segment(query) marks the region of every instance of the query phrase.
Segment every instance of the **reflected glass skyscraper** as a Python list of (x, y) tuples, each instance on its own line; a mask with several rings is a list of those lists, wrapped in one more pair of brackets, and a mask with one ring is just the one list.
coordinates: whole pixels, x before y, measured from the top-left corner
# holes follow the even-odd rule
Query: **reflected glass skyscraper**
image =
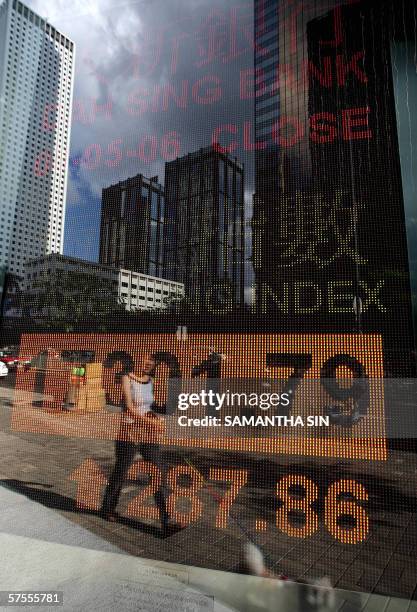
[(186, 296), (197, 310), (213, 307), (219, 308), (243, 305), (244, 295), (244, 167), (237, 160), (221, 152), (219, 146), (213, 145), (167, 163), (165, 173), (166, 208), (164, 258), (164, 277), (184, 284)]
[(257, 145), (256, 160), (256, 193), (254, 198), (253, 245), (258, 312), (274, 322), (277, 329), (300, 331), (374, 332), (383, 334), (385, 351), (404, 364), (402, 371), (406, 373), (413, 347), (409, 273), (401, 169), (398, 143), (390, 48), (403, 15), (407, 13), (408, 2), (348, 2), (300, 3), (257, 0), (255, 4), (255, 65), (256, 81), (255, 120)]
[(165, 207), (164, 189), (158, 182), (158, 176), (147, 178), (140, 174), (103, 189), (102, 198), (100, 242), (100, 252), (99, 259), (100, 263), (154, 276), (162, 276), (163, 238)]

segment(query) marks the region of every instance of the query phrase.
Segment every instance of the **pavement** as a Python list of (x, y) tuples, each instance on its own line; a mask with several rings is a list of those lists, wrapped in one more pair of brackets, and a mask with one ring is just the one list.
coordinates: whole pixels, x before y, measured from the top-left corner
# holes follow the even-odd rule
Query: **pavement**
[[(0, 589), (6, 591), (57, 591), (63, 594), (63, 610), (156, 610), (178, 612), (273, 611), (292, 612), (305, 609), (300, 606), (302, 586), (288, 582), (284, 584), (278, 581), (163, 562), (127, 555), (101, 538), (66, 519), (61, 515), (2, 486), (0, 490), (2, 513), (11, 523), (13, 533), (7, 533), (7, 522), (3, 520), (0, 529), (0, 544), (4, 559), (0, 571)], [(352, 593), (337, 589), (333, 592), (334, 604), (331, 610), (378, 612), (417, 612), (417, 603), (378, 595)], [(37, 606), (41, 610), (51, 609), (43, 606)]]
[[(233, 517), (224, 528), (215, 528), (215, 520), (218, 504), (205, 486), (198, 493), (205, 510), (199, 519), (171, 537), (162, 537), (157, 522), (128, 516), (126, 511), (140, 488), (134, 478), (124, 487), (119, 510), (124, 517), (117, 523), (108, 523), (94, 510), (77, 506), (76, 500), (79, 483), (73, 476), (86, 461), (94, 462), (106, 480), (115, 461), (112, 441), (17, 432), (9, 428), (14, 396), (13, 388), (0, 387), (0, 446), (2, 450), (0, 481), (0, 540), (5, 562), (0, 571), (1, 590), (65, 586), (68, 609), (91, 609), (95, 600), (101, 609), (115, 609), (107, 606), (116, 592), (125, 602), (119, 609), (129, 609), (128, 599), (138, 602), (137, 585), (146, 584), (150, 566), (152, 587), (145, 597), (160, 602), (176, 589), (178, 610), (222, 609), (249, 610), (297, 610), (300, 586), (295, 583), (278, 590), (275, 582), (246, 575), (242, 573), (242, 527), (264, 551), (268, 567), (293, 579), (308, 580), (327, 575), (336, 589), (338, 610), (416, 611), (417, 563), (417, 460), (414, 454), (391, 452), (388, 462), (355, 462), (294, 457), (266, 458), (262, 456), (221, 455), (210, 452), (190, 451), (187, 456), (205, 476), (215, 464), (231, 469), (248, 468), (248, 483), (233, 503)], [(330, 534), (324, 523), (323, 498), (318, 499), (317, 511), (319, 524), (315, 534), (304, 538), (295, 537), (278, 530), (275, 524), (275, 481), (290, 474), (297, 474), (314, 482), (320, 491), (326, 491), (334, 479), (349, 478), (362, 482), (368, 491), (369, 533), (364, 541), (354, 545), (343, 544)], [(184, 465), (183, 452), (169, 447), (166, 458), (171, 466)], [(253, 526), (260, 515), (269, 523), (266, 531), (256, 531)], [(187, 605), (184, 599), (184, 584), (193, 592)], [(104, 484), (90, 492), (101, 499)], [(282, 598), (281, 607), (277, 608), (277, 599)]]

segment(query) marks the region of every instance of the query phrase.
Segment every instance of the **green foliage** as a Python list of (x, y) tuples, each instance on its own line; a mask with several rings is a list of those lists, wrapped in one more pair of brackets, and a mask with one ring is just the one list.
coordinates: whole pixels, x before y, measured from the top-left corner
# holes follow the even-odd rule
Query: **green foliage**
[(125, 306), (118, 301), (117, 289), (113, 287), (112, 282), (83, 273), (71, 271), (66, 271), (43, 277), (34, 283), (31, 291), (21, 295), (21, 305), (26, 316), (41, 321), (43, 326), (53, 329), (61, 329), (67, 331), (73, 331), (81, 321), (90, 320), (95, 322), (105, 320), (114, 315), (121, 315), (125, 313)]

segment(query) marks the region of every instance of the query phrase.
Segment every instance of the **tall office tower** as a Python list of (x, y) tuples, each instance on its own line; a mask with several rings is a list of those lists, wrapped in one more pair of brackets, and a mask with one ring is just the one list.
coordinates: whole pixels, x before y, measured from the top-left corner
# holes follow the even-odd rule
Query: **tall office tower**
[(6, 266), (9, 273), (23, 277), (25, 260), (55, 252), (62, 253), (63, 247), (73, 82), (74, 60), (74, 43), (23, 4), (17, 0), (4, 0), (0, 5), (0, 228), (0, 266)]
[[(308, 63), (306, 29), (308, 21), (316, 16), (325, 14), (338, 0), (331, 0), (321, 3), (311, 3), (304, 0), (295, 3), (291, 0), (254, 0), (254, 35), (256, 41), (254, 59), (255, 86), (255, 192), (253, 202), (253, 261), (256, 290), (256, 309), (261, 314), (266, 314), (270, 322), (285, 329), (295, 328), (317, 321), (317, 310), (308, 318), (303, 296), (309, 290), (304, 281), (311, 282), (310, 273), (303, 261), (295, 271), (295, 258), (292, 254), (297, 245), (294, 236), (301, 212), (307, 212), (309, 204), (301, 201), (298, 194), (310, 192), (311, 168), (308, 136), (309, 132), (308, 97), (309, 81), (317, 77), (317, 71)], [(311, 295), (306, 298), (311, 301), (315, 297)], [(302, 240), (302, 232), (296, 239)], [(268, 316), (272, 311), (274, 318)]]
[(385, 350), (396, 354), (403, 364), (411, 363), (410, 354), (413, 349), (410, 289), (402, 180), (390, 48), (397, 36), (405, 37), (404, 27), (399, 28), (409, 2), (367, 1), (313, 5), (309, 3), (259, 1), (255, 5), (257, 89), (255, 121), (258, 150), (256, 162), (256, 195), (254, 199), (254, 260), (258, 294), (258, 309), (280, 328), (311, 331), (372, 332), (383, 334)]
[(244, 297), (244, 167), (238, 161), (219, 151), (217, 146), (210, 146), (167, 163), (165, 167), (165, 182), (166, 204), (164, 255), (164, 277), (184, 284), (186, 296), (196, 310), (227, 309), (237, 305), (243, 305)]
[(162, 276), (163, 235), (165, 199), (163, 187), (158, 182), (158, 177), (147, 178), (140, 174), (103, 189), (102, 200), (100, 242), (100, 263), (153, 276)]

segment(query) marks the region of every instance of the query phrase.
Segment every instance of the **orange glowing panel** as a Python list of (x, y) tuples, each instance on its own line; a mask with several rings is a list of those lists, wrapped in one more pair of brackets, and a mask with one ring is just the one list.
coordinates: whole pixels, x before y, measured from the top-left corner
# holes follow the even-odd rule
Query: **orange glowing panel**
[[(384, 376), (381, 335), (331, 334), (190, 334), (185, 341), (172, 334), (27, 334), (22, 337), (20, 350), (23, 355), (37, 356), (37, 366), (17, 374), (15, 398), (11, 426), (15, 430), (72, 437), (116, 439), (121, 437), (120, 403), (122, 398), (120, 381), (121, 359), (130, 359), (137, 370), (146, 355), (157, 353), (164, 356), (156, 371), (155, 398), (158, 404), (165, 402), (168, 374), (190, 378), (193, 368), (204, 362), (211, 350), (226, 356), (221, 363), (221, 378), (286, 379), (293, 372), (289, 366), (278, 367), (270, 360), (271, 355), (299, 355), (309, 363), (302, 376), (306, 381), (320, 378), (326, 370), (326, 364), (336, 364), (333, 371), (335, 377), (349, 376), (349, 372), (337, 360), (338, 356), (348, 356), (361, 365), (370, 382), (368, 415), (352, 428), (340, 428), (330, 436), (281, 436), (258, 438), (229, 437), (212, 435), (193, 439), (169, 439), (165, 434), (159, 439), (160, 443), (187, 447), (276, 454), (292, 454), (376, 460), (384, 460), (387, 456), (383, 397), (381, 391), (376, 392), (373, 384)], [(101, 379), (85, 381), (83, 389), (84, 408), (70, 412), (62, 411), (62, 405), (68, 395), (74, 365), (84, 360), (110, 367), (93, 366), (90, 370), (92, 374), (102, 372)]]

